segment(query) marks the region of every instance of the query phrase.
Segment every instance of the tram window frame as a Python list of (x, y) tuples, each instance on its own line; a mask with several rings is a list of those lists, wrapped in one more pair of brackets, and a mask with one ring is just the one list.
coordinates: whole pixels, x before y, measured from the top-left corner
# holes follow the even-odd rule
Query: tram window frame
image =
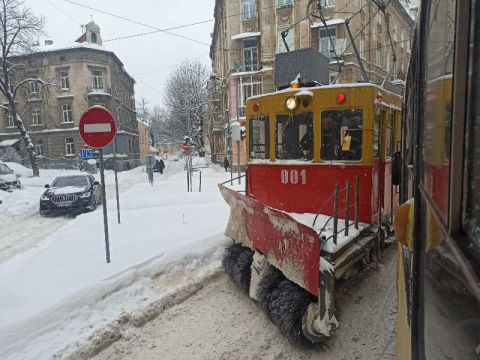
[[(269, 118), (268, 114), (263, 116), (259, 116), (253, 117), (249, 119), (249, 160), (265, 160), (270, 158), (270, 139), (269, 122)], [(263, 125), (260, 123), (263, 123), (264, 129), (264, 142), (254, 143), (255, 127), (259, 128)], [(263, 151), (257, 151), (252, 147), (263, 147)], [(256, 157), (256, 154), (263, 154), (263, 157)], [(258, 126), (254, 123), (258, 123)], [(251, 155), (254, 154), (254, 156)]]
[(376, 110), (375, 115), (373, 121), (373, 145), (372, 150), (373, 158), (379, 158), (380, 156), (380, 127), (382, 116), (380, 109)]
[[(280, 114), (276, 116), (275, 137), (275, 158), (279, 160), (296, 160), (308, 162), (309, 161), (313, 161), (314, 157), (314, 112), (301, 112), (303, 113), (291, 114), (293, 115)], [(293, 148), (296, 145), (292, 145), (292, 149), (284, 150), (285, 132), (283, 125), (286, 122), (288, 127), (291, 124), (298, 124), (298, 130), (298, 147), (295, 154), (292, 153)], [(309, 141), (310, 153), (308, 150), (302, 149), (301, 141)], [(306, 126), (306, 131), (301, 135), (300, 130), (300, 126)], [(304, 138), (307, 134), (311, 134), (311, 140)], [(281, 142), (279, 142), (279, 136), (282, 135)], [(279, 130), (281, 127), (281, 135)], [(290, 128), (294, 130), (294, 127)], [(293, 136), (295, 136), (294, 132)]]
[(391, 159), (395, 151), (394, 147), (395, 139), (393, 138), (394, 132), (394, 113), (392, 112), (388, 112), (390, 113), (387, 113), (386, 121), (385, 136), (385, 159)]
[[(355, 109), (346, 109), (324, 110), (321, 114), (321, 136), (320, 157), (322, 161), (345, 162), (361, 162), (363, 159), (363, 144), (364, 122), (364, 111), (360, 107)], [(358, 131), (360, 134), (360, 138), (355, 138), (355, 144), (359, 146), (358, 149), (351, 149), (346, 151), (342, 151), (341, 148), (343, 144), (341, 139), (344, 138), (346, 132)], [(348, 112), (355, 112), (356, 118), (360, 117), (360, 124), (353, 125), (347, 121), (352, 119), (343, 116), (341, 126), (339, 126), (335, 122), (339, 120), (331, 117), (329, 118), (326, 117), (335, 114), (345, 113)], [(340, 140), (333, 151), (326, 149), (326, 144), (331, 144), (332, 139)], [(353, 150), (359, 150), (358, 152), (359, 156), (351, 156)], [(334, 132), (337, 128), (339, 130), (339, 134), (332, 134), (332, 129)], [(329, 131), (324, 127), (333, 125)], [(332, 121), (334, 124), (328, 124), (328, 121)], [(350, 143), (349, 147), (353, 147), (353, 143)], [(352, 128), (352, 126), (356, 126), (357, 128)], [(334, 154), (333, 158), (330, 154)]]

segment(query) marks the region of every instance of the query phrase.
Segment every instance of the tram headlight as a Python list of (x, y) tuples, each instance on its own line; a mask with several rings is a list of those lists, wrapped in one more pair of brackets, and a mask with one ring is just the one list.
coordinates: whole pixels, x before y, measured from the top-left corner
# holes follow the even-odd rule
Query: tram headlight
[(290, 97), (286, 100), (285, 104), (287, 109), (291, 111), (295, 110), (297, 107), (297, 101), (295, 97)]

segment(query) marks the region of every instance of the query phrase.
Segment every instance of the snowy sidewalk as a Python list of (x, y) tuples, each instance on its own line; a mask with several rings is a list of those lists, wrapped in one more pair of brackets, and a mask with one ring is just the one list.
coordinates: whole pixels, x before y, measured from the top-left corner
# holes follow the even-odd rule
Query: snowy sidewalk
[[(109, 200), (109, 220), (112, 264), (106, 264), (101, 209), (78, 217), (49, 236), (36, 247), (0, 265), (0, 309), (0, 359), (39, 359), (50, 358), (55, 354), (64, 355), (75, 348), (64, 351), (72, 342), (81, 341), (118, 318), (121, 313), (131, 312), (173, 291), (183, 284), (176, 281), (202, 277), (202, 272), (209, 271), (218, 266), (223, 246), (227, 241), (222, 234), (228, 217), (228, 208), (218, 191), (216, 184), (225, 180), (225, 174), (213, 168), (203, 170), (203, 193), (186, 193), (185, 173), (178, 168), (181, 164), (167, 163), (167, 176), (157, 178), (153, 188), (147, 183), (145, 174), (132, 174), (138, 183), (121, 195), (122, 224), (116, 224), (115, 201)], [(173, 167), (177, 172), (172, 175)]]

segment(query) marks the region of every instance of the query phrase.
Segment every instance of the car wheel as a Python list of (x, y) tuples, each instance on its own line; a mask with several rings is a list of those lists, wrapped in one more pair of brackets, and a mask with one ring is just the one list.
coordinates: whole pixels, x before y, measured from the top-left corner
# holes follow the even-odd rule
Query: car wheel
[(94, 197), (93, 195), (91, 204), (89, 208), (90, 208), (90, 211), (95, 211), (97, 207), (98, 203), (98, 202), (95, 196)]

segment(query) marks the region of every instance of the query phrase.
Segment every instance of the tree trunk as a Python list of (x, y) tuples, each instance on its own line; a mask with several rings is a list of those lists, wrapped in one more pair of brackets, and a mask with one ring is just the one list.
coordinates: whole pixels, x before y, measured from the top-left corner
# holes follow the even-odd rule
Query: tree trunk
[(30, 163), (34, 177), (39, 177), (39, 170), (37, 161), (36, 157), (35, 148), (25, 127), (22, 121), (16, 112), (16, 107), (13, 101), (10, 104), (11, 113), (14, 118), (14, 122), (19, 132), (21, 138), (29, 155)]

